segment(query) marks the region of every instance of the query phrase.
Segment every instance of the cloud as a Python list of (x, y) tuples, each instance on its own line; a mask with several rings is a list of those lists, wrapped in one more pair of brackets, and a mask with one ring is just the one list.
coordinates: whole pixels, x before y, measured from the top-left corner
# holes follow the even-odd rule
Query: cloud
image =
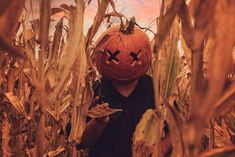
[(123, 10), (124, 14), (128, 16), (129, 18), (133, 16), (135, 16), (137, 20), (138, 23), (143, 26), (147, 26), (147, 25), (150, 21), (151, 20), (155, 19), (158, 15), (159, 17), (159, 4), (157, 0), (123, 0), (122, 2), (123, 4), (121, 5), (122, 7), (125, 6), (125, 9)]
[(62, 4), (72, 5), (75, 6), (75, 1), (73, 0), (52, 0), (52, 7), (58, 7)]

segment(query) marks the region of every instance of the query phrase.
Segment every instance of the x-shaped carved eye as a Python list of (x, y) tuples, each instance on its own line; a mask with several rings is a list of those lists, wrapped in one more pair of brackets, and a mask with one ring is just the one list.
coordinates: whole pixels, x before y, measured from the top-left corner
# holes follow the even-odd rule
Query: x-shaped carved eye
[(133, 58), (132, 63), (131, 61), (131, 66), (134, 66), (136, 63), (141, 64), (141, 62), (138, 57), (140, 56), (141, 50), (140, 50), (136, 53), (132, 51), (131, 50), (130, 54)]
[(109, 57), (107, 61), (105, 62), (108, 64), (113, 61), (116, 65), (117, 64), (119, 63), (119, 58), (118, 60), (117, 56), (120, 52), (121, 51), (117, 50), (113, 53), (109, 50), (105, 50), (105, 52), (108, 56)]

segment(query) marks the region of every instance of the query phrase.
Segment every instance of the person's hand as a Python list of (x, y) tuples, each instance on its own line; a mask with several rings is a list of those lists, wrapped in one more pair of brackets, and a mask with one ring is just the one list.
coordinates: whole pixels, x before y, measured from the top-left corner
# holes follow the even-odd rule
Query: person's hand
[(86, 127), (84, 131), (82, 136), (82, 140), (80, 144), (76, 145), (76, 148), (79, 149), (86, 149), (92, 147), (100, 137), (104, 129), (108, 123), (109, 122), (109, 118), (107, 114), (105, 114), (105, 109), (106, 111), (109, 107), (108, 108), (108, 103), (104, 103), (100, 104), (99, 102), (99, 98), (98, 96), (94, 98), (91, 105), (91, 109), (88, 112), (88, 116), (93, 119), (91, 119), (87, 122)]
[(92, 108), (98, 105), (99, 103), (100, 98), (101, 97), (97, 96), (92, 100), (92, 102), (90, 106)]
[[(100, 97), (98, 96), (96, 96), (93, 100), (91, 105), (92, 109), (88, 112), (88, 116), (92, 117), (97, 123), (103, 124), (107, 124), (109, 121), (109, 116), (107, 115), (102, 115), (103, 112), (108, 110), (109, 108), (109, 104), (107, 103), (101, 103)], [(99, 104), (100, 103), (102, 104)]]
[[(100, 123), (101, 124), (107, 124), (108, 123), (110, 119), (108, 115), (103, 115), (105, 116), (100, 116), (96, 118), (94, 118), (96, 122)], [(104, 103), (99, 105), (99, 110), (102, 111), (100, 112), (105, 111), (109, 109), (109, 104), (108, 103)]]
[[(93, 103), (92, 105), (96, 107), (91, 108), (88, 112), (88, 116), (92, 118), (97, 120), (97, 121), (102, 123), (102, 122), (106, 123), (109, 122), (109, 118), (108, 116), (116, 112), (119, 112), (123, 110), (121, 109), (116, 109), (110, 108), (108, 103), (106, 103), (102, 102), (101, 104), (97, 105), (99, 101), (99, 97), (95, 97), (93, 101)], [(96, 105), (93, 104), (95, 104), (96, 102)]]

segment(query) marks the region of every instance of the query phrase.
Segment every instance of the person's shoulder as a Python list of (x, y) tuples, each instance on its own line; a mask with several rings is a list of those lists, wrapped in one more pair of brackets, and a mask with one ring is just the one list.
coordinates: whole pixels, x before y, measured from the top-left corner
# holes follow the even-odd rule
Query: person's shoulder
[(149, 84), (153, 84), (153, 81), (152, 76), (151, 76), (147, 74), (141, 77), (141, 81), (145, 84), (148, 83)]
[(147, 75), (142, 76), (140, 79), (140, 85), (143, 91), (145, 88), (147, 92), (153, 92), (153, 80), (151, 76), (146, 74)]

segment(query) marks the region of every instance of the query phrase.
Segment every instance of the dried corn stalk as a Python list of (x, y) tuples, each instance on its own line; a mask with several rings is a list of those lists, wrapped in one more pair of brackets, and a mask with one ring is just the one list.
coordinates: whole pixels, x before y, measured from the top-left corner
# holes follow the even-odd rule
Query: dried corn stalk
[(217, 149), (211, 150), (200, 155), (200, 157), (233, 157), (235, 154), (235, 148), (232, 144), (231, 146), (227, 146), (223, 148), (219, 148)]
[[(22, 50), (18, 47), (14, 46), (11, 46), (11, 39), (14, 38), (17, 28), (19, 25), (19, 21), (18, 23), (19, 18), (24, 6), (24, 0), (22, 1), (17, 1), (11, 0), (9, 1), (1, 1), (0, 4), (1, 8), (0, 9), (0, 33), (1, 31), (0, 38), (0, 44), (1, 49), (5, 50), (5, 52), (9, 53), (14, 56), (21, 57), (23, 56)], [(14, 10), (14, 13), (12, 13), (12, 10)], [(3, 53), (1, 50), (0, 53)]]
[[(21, 60), (13, 58), (2, 53), (0, 53), (2, 57), (0, 61), (1, 70), (0, 75), (1, 96), (0, 103), (2, 104), (6, 103), (5, 107), (1, 108), (7, 117), (11, 117), (8, 123), (12, 126), (10, 131), (15, 130), (9, 140), (14, 140), (17, 145), (16, 149), (10, 149), (10, 153), (14, 154), (20, 152), (26, 156), (54, 156), (58, 155), (65, 156), (81, 156), (86, 154), (76, 151), (74, 144), (80, 142), (85, 125), (88, 109), (93, 96), (92, 85), (95, 77), (95, 73), (89, 58), (92, 50), (91, 45), (94, 36), (106, 17), (105, 12), (110, 3), (115, 10), (115, 6), (113, 1), (104, 0), (100, 1), (97, 13), (96, 19), (91, 27), (92, 32), (85, 36), (83, 32), (83, 18), (86, 1), (80, 0), (76, 1), (76, 7), (70, 6), (63, 4), (58, 8), (50, 8), (51, 1), (38, 0), (36, 1), (28, 0), (30, 8), (23, 9), (24, 2), (1, 1), (0, 13), (0, 25), (3, 25), (6, 19), (13, 19), (8, 27), (1, 27), (1, 29), (6, 29), (5, 32), (11, 32), (22, 11), (21, 20), (16, 30), (17, 34), (12, 46), (9, 44), (0, 47), (14, 56), (20, 56), (18, 50), (14, 46), (14, 44), (21, 47), (25, 54), (27, 59)], [(59, 12), (65, 13), (58, 22), (55, 29), (52, 30), (51, 20), (51, 16)], [(33, 5), (41, 6), (39, 19), (32, 19)], [(69, 138), (66, 137), (66, 125), (71, 118), (72, 128)], [(15, 7), (17, 16), (8, 9)], [(69, 27), (64, 23), (69, 22)], [(9, 149), (13, 146), (9, 144)], [(51, 38), (50, 34), (54, 34)]]
[[(176, 135), (180, 133), (180, 137), (177, 142), (182, 144), (180, 145), (173, 145), (173, 156), (198, 156), (199, 152), (197, 148), (200, 144), (200, 138), (204, 129), (206, 128), (211, 118), (229, 112), (233, 107), (233, 103), (231, 103), (234, 94), (233, 87), (234, 82), (228, 84), (228, 75), (231, 71), (231, 67), (233, 67), (232, 54), (232, 50), (234, 46), (234, 33), (235, 29), (233, 27), (235, 20), (232, 19), (234, 10), (235, 3), (230, 1), (206, 1), (194, 0), (190, 1), (190, 7), (183, 1), (172, 1), (170, 7), (162, 8), (164, 15), (160, 14), (158, 32), (156, 36), (154, 49), (156, 51), (162, 48), (162, 43), (164, 43), (167, 35), (169, 35), (170, 29), (176, 14), (178, 14), (180, 18), (182, 29), (182, 34), (185, 42), (188, 48), (186, 53), (192, 53), (192, 60), (191, 66), (192, 74), (191, 89), (189, 107), (189, 114), (185, 117), (185, 121), (180, 120), (181, 123), (175, 123), (180, 119), (182, 113), (178, 113), (177, 105), (175, 109), (168, 105), (169, 115), (172, 115), (168, 121), (171, 131), (171, 135)], [(203, 58), (205, 47), (209, 45), (210, 46), (206, 50), (209, 56), (207, 61), (208, 69), (205, 76), (205, 71), (203, 71)], [(155, 89), (161, 88), (161, 84), (155, 83)], [(183, 150), (183, 154), (178, 152), (177, 150)], [(211, 129), (211, 133), (213, 133), (213, 126)], [(229, 23), (225, 27), (224, 23)], [(224, 40), (228, 41), (225, 45)], [(215, 138), (212, 134), (211, 138)]]

